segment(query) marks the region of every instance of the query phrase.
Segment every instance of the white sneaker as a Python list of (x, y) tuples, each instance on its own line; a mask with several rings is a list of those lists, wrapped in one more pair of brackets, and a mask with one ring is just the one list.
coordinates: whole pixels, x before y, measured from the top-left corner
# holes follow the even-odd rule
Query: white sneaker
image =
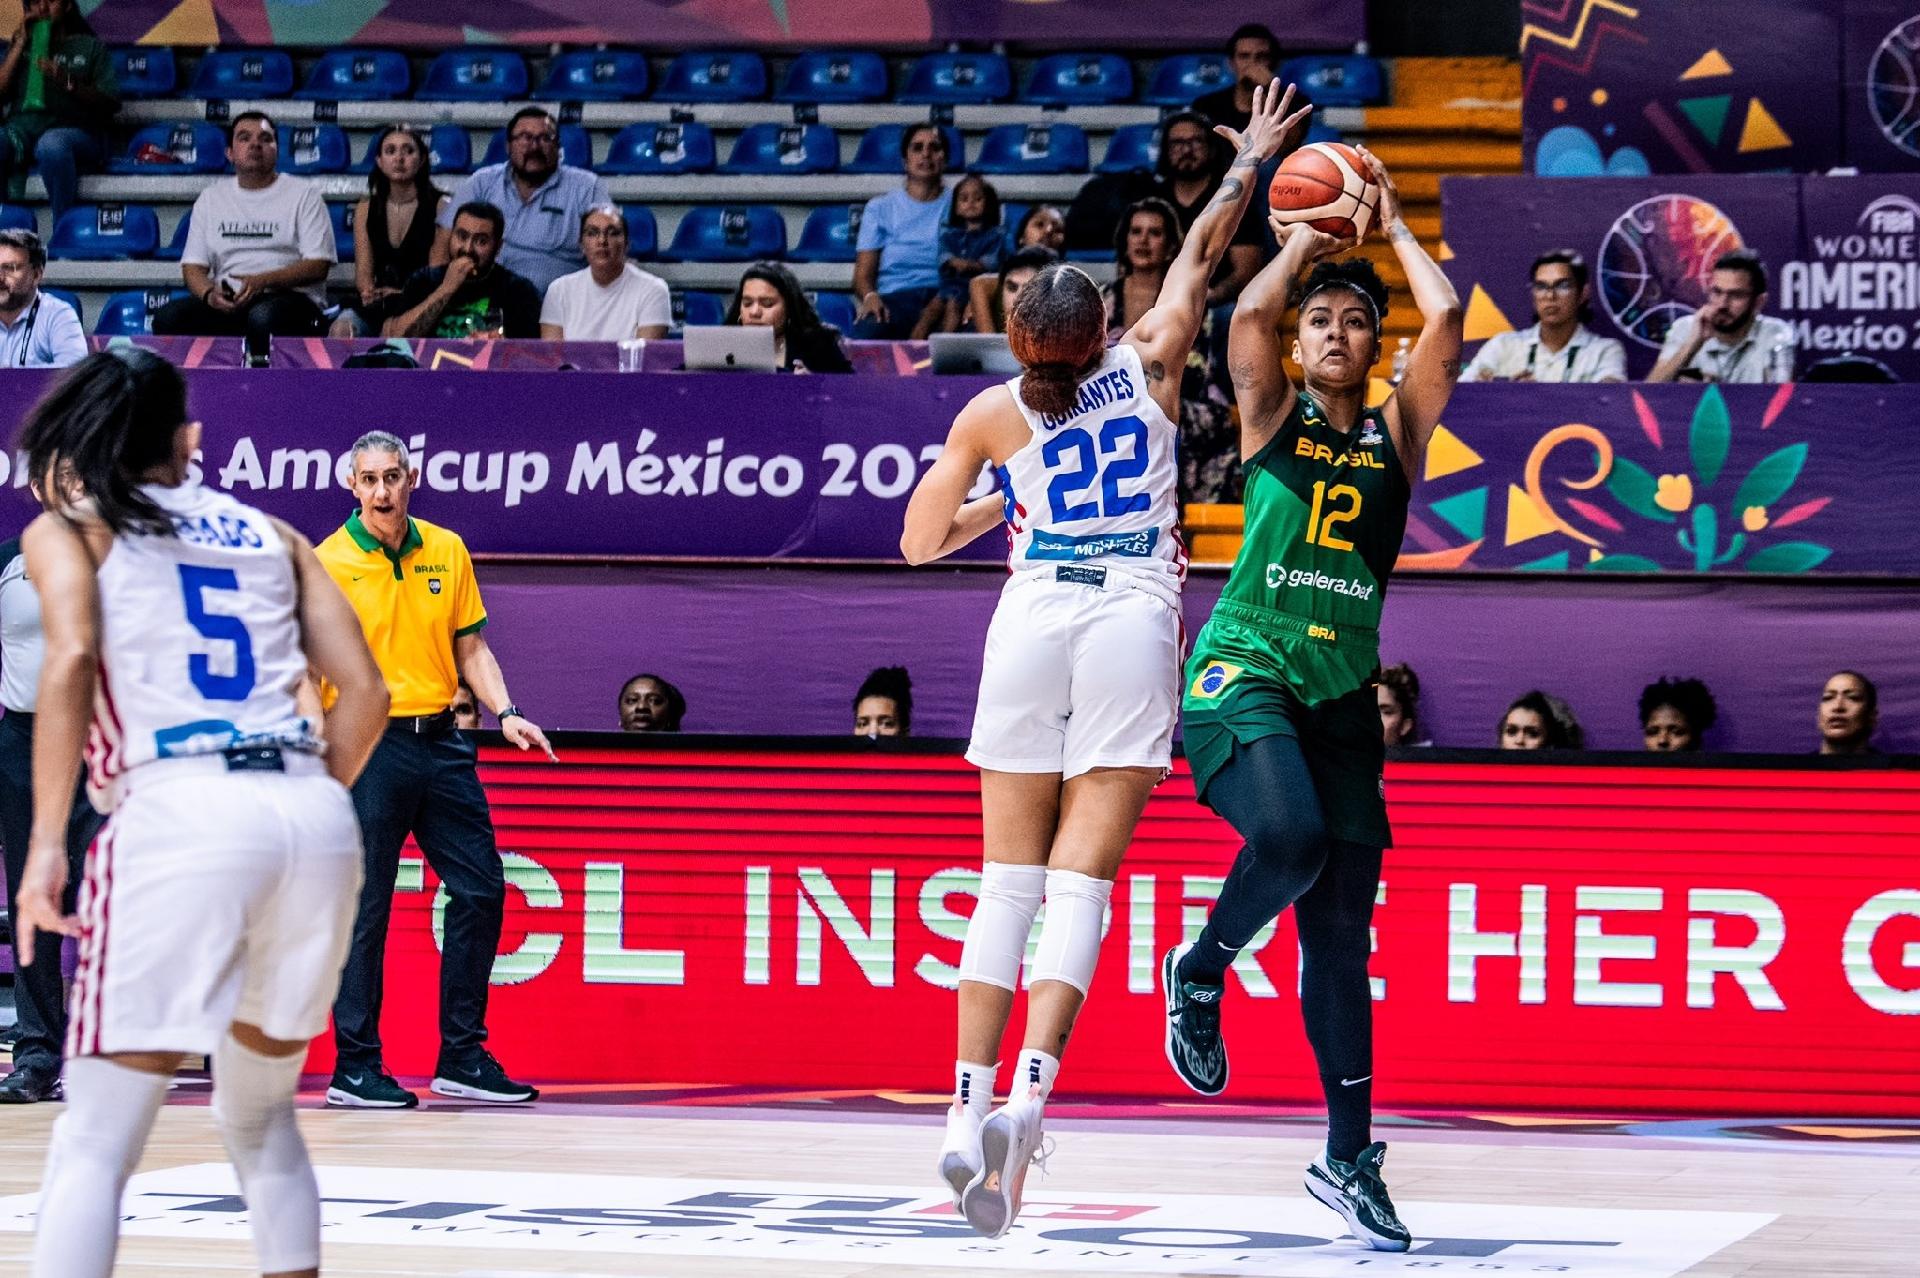
[(991, 1113), (979, 1129), (983, 1172), (963, 1191), (960, 1211), (977, 1233), (993, 1240), (1001, 1237), (1010, 1229), (1019, 1213), (1025, 1176), (1043, 1141), (1044, 1105), (1037, 1086)]
[(951, 1189), (956, 1212), (960, 1211), (964, 1191), (983, 1176), (984, 1166), (981, 1145), (982, 1122), (969, 1107), (955, 1103), (948, 1111), (946, 1130), (938, 1161), (938, 1173)]

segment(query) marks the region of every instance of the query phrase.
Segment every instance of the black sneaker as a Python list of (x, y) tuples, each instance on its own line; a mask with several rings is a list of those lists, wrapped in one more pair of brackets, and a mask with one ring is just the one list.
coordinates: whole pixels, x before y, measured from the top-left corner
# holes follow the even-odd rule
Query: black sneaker
[(1220, 1028), (1220, 1001), (1225, 986), (1181, 980), (1178, 974), (1178, 962), (1191, 946), (1182, 944), (1169, 950), (1163, 959), (1162, 978), (1167, 1014), (1165, 1052), (1174, 1070), (1193, 1091), (1212, 1097), (1224, 1091), (1228, 1078), (1228, 1063)]
[(379, 1109), (400, 1109), (418, 1107), (420, 1097), (403, 1087), (380, 1066), (353, 1065), (338, 1064), (325, 1095), (328, 1106)]
[(1397, 1216), (1382, 1175), (1385, 1144), (1377, 1142), (1364, 1148), (1352, 1164), (1335, 1159), (1324, 1150), (1305, 1172), (1305, 1186), (1313, 1197), (1340, 1214), (1354, 1235), (1373, 1249), (1388, 1252), (1404, 1252), (1409, 1250), (1413, 1236)]
[(37, 1060), (30, 1061), (12, 1070), (0, 1083), (0, 1103), (11, 1104), (36, 1103), (56, 1099), (60, 1092), (60, 1078), (57, 1066)]
[(430, 1091), (442, 1096), (500, 1104), (524, 1103), (538, 1099), (538, 1089), (513, 1081), (490, 1053), (482, 1050), (477, 1055), (465, 1063), (455, 1063), (442, 1059), (430, 1084)]

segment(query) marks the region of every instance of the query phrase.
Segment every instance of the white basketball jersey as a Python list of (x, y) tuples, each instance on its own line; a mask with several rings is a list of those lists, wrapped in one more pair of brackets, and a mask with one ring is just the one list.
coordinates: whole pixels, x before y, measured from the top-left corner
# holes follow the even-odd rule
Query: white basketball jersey
[(265, 515), (225, 494), (191, 483), (176, 488), (148, 485), (140, 490), (172, 517), (176, 536), (116, 536), (97, 574), (100, 603), (100, 674), (87, 750), (90, 794), (101, 811), (110, 811), (116, 779), (128, 770), (153, 760), (265, 745), (317, 749), (310, 725), (298, 710), (294, 693), (307, 666), (300, 640), (297, 585), (288, 547)]
[(1125, 343), (1109, 348), (1096, 370), (1079, 383), (1076, 404), (1067, 414), (1040, 415), (1020, 399), (1018, 377), (1006, 383), (1031, 431), (1031, 439), (999, 468), (1009, 532), (1009, 568), (1014, 574), (1036, 574), (1069, 565), (1121, 571), (1176, 603), (1188, 560), (1178, 532), (1176, 426), (1150, 396), (1137, 351)]

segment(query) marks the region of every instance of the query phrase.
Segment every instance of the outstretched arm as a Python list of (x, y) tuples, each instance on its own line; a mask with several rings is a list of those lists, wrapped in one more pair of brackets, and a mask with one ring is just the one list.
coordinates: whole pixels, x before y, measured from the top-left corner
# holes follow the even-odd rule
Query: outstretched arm
[(1413, 299), (1423, 319), (1422, 330), (1411, 351), (1403, 378), (1392, 399), (1397, 411), (1389, 426), (1396, 428), (1410, 477), (1419, 473), (1418, 463), (1460, 375), (1463, 334), (1463, 308), (1452, 284), (1403, 221), (1394, 182), (1383, 163), (1363, 146), (1359, 148), (1379, 189), (1379, 214), (1381, 225), (1408, 280)]
[(1300, 277), (1315, 260), (1352, 249), (1357, 241), (1336, 238), (1302, 223), (1287, 223), (1270, 214), (1270, 221), (1282, 250), (1243, 291), (1235, 310), (1229, 337), (1228, 364), (1240, 417), (1242, 458), (1250, 458), (1265, 446), (1292, 407), (1297, 393), (1284, 367), (1285, 341), (1280, 332)]
[(1004, 519), (1004, 501), (998, 491), (970, 501), (965, 497), (991, 456), (988, 440), (989, 411), (982, 402), (989, 396), (1005, 395), (1004, 388), (995, 387), (972, 400), (956, 418), (940, 456), (923, 475), (910, 500), (900, 542), (902, 554), (909, 564), (918, 565), (942, 558), (969, 544)]

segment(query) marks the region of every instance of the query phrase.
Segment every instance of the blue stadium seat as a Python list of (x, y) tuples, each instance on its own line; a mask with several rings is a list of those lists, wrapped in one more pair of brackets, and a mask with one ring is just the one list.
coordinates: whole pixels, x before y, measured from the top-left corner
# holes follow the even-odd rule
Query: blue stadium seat
[(1149, 87), (1141, 99), (1143, 103), (1162, 106), (1188, 106), (1197, 98), (1229, 86), (1234, 82), (1230, 62), (1225, 54), (1170, 55), (1158, 64)]
[(178, 262), (182, 257), (188, 236), (191, 222), (191, 206), (182, 215), (168, 243), (154, 252), (155, 260)]
[(177, 69), (173, 51), (169, 45), (114, 48), (110, 54), (120, 97), (124, 100), (165, 97), (173, 95), (177, 86)]
[(72, 307), (84, 326), (85, 313), (82, 301), (78, 294), (65, 289), (49, 288), (43, 286), (40, 291), (50, 296), (60, 299)]
[(858, 228), (864, 204), (818, 206), (809, 213), (798, 238), (789, 255), (790, 259), (797, 262), (823, 262), (850, 263), (855, 260)]
[(653, 211), (648, 205), (626, 204), (620, 206), (627, 219), (629, 236), (628, 257), (634, 260), (646, 260), (655, 257), (659, 250), (657, 221)]
[(973, 171), (985, 174), (1052, 174), (1084, 172), (1088, 169), (1088, 142), (1085, 132), (1076, 125), (1057, 122), (1045, 124), (997, 126), (988, 132), (973, 163)]
[(716, 150), (712, 131), (698, 122), (674, 123), (642, 123), (626, 126), (611, 140), (606, 157), (597, 168), (602, 175), (646, 175), (712, 172), (716, 162)]
[(775, 100), (785, 102), (836, 103), (865, 103), (885, 100), (889, 96), (890, 80), (887, 65), (877, 53), (863, 51), (821, 51), (800, 54), (790, 65)]
[(1076, 106), (1105, 105), (1129, 100), (1133, 94), (1133, 77), (1130, 63), (1117, 54), (1057, 54), (1040, 59), (1035, 65), (1023, 100), (1035, 106)]
[(1097, 169), (1100, 173), (1114, 173), (1134, 170), (1155, 171), (1159, 155), (1159, 125), (1148, 123), (1121, 126), (1112, 134), (1104, 156)]
[(303, 176), (343, 173), (347, 170), (350, 159), (349, 143), (345, 131), (335, 124), (286, 125), (281, 131), (280, 166), (282, 171)]
[(749, 126), (740, 133), (726, 163), (725, 171), (738, 174), (807, 174), (831, 172), (839, 167), (839, 142), (834, 130), (825, 126), (761, 122)]
[(421, 100), (497, 102), (523, 98), (528, 95), (529, 80), (526, 64), (519, 53), (503, 49), (463, 49), (450, 50), (439, 55), (430, 66), (418, 95)]
[(778, 209), (768, 206), (744, 205), (697, 205), (688, 209), (680, 220), (666, 256), (670, 260), (716, 262), (747, 261), (784, 258), (786, 250), (785, 219)]
[(356, 203), (341, 202), (327, 204), (328, 215), (333, 226), (337, 259), (343, 263), (351, 263), (355, 257), (354, 222)]
[[(591, 136), (584, 126), (573, 124), (559, 125), (562, 160), (566, 165), (586, 169), (593, 169)], [(507, 136), (504, 128), (493, 133), (481, 163), (482, 167), (507, 162)]]
[[(854, 158), (842, 168), (842, 172), (868, 174), (879, 173), (897, 175), (903, 171), (900, 145), (905, 126), (897, 124), (882, 124), (870, 128), (861, 138)], [(965, 172), (966, 162), (964, 139), (957, 127), (943, 125), (942, 130), (948, 142), (948, 173)]]
[(1012, 94), (1010, 64), (1002, 54), (944, 52), (924, 55), (913, 64), (899, 102), (914, 104), (977, 104), (1003, 101)]
[[(118, 175), (139, 174), (224, 173), (227, 169), (225, 132), (218, 126), (205, 121), (183, 121), (149, 125), (136, 131), (129, 141), (125, 154), (110, 158), (105, 172)], [(141, 164), (135, 157), (147, 146), (174, 156), (176, 165)]]
[(188, 92), (189, 97), (211, 99), (284, 98), (294, 90), (294, 69), (291, 56), (282, 49), (251, 48), (236, 50), (212, 50), (201, 59)]
[(630, 101), (644, 98), (650, 85), (647, 55), (636, 50), (602, 49), (598, 50), (577, 50), (563, 53), (553, 60), (538, 94), (542, 99), (565, 101)]
[(472, 149), (470, 136), (464, 127), (449, 122), (432, 125), (428, 138), (430, 159), (435, 173), (464, 174), (472, 170)]
[(158, 218), (153, 208), (141, 205), (84, 204), (73, 207), (61, 217), (48, 243), (49, 258), (71, 261), (109, 261), (151, 257), (159, 246)]
[(190, 296), (184, 288), (116, 292), (108, 297), (96, 322), (94, 333), (100, 336), (142, 336), (151, 334), (151, 321), (154, 314), (171, 301)]
[(712, 292), (691, 291), (687, 292), (675, 291), (672, 295), (673, 322), (676, 329), (687, 325), (712, 326), (724, 323), (725, 314), (731, 300), (730, 296)]
[(840, 292), (816, 292), (808, 294), (821, 320), (844, 333), (850, 332), (856, 322), (857, 306), (850, 293)]
[(705, 51), (680, 54), (669, 65), (656, 97), (671, 102), (736, 102), (761, 100), (767, 95), (768, 81), (766, 64), (759, 53), (744, 51)]
[(1111, 247), (1082, 247), (1080, 248), (1069, 248), (1066, 254), (1066, 260), (1078, 263), (1098, 263), (1113, 262), (1115, 254)]
[(14, 230), (37, 231), (37, 220), (34, 211), (30, 208), (18, 205), (0, 203), (0, 230)]
[(342, 48), (326, 51), (315, 65), (305, 85), (293, 95), (298, 99), (342, 101), (391, 101), (406, 98), (411, 90), (411, 69), (407, 57), (398, 51), (385, 49)]
[(1380, 64), (1371, 57), (1356, 55), (1313, 55), (1288, 59), (1280, 68), (1280, 82), (1298, 84), (1302, 93), (1318, 106), (1362, 106), (1385, 102), (1385, 81)]

